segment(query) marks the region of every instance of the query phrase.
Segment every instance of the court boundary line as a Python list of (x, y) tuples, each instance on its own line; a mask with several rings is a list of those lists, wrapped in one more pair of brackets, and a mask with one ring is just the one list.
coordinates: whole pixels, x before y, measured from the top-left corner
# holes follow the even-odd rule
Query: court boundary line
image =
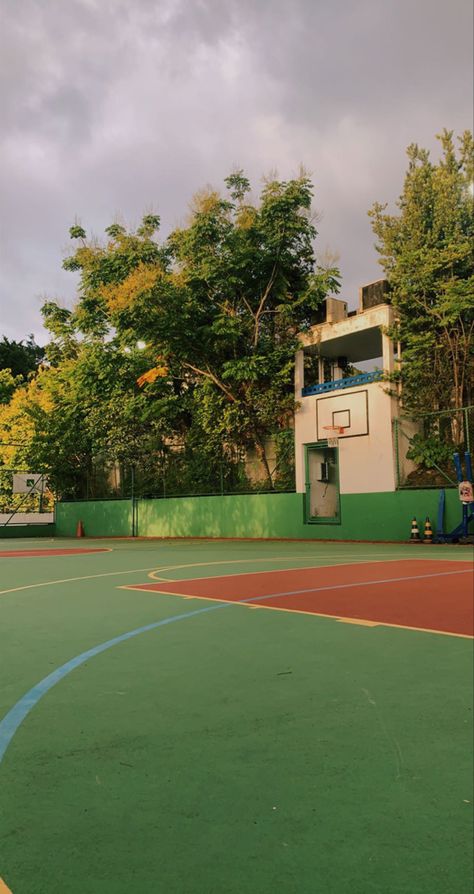
[[(247, 605), (262, 597), (256, 596), (239, 602), (220, 600), (210, 600), (213, 604), (188, 612), (166, 618), (116, 636), (81, 653), (63, 664), (41, 680), (27, 691), (10, 709), (0, 722), (0, 764), (19, 727), (45, 694), (50, 690), (67, 675), (90, 659), (121, 643), (141, 634), (193, 617), (232, 606)], [(143, 584), (141, 588), (137, 586), (123, 587), (123, 589), (143, 589)], [(332, 619), (338, 621), (336, 616), (330, 615)], [(436, 635), (437, 631), (427, 630)], [(187, 595), (171, 593), (175, 596)], [(469, 573), (465, 571), (450, 573)], [(204, 599), (207, 597), (190, 597)], [(158, 590), (150, 592), (163, 592)], [(264, 607), (259, 605), (251, 607)]]
[[(99, 553), (105, 553), (114, 552), (113, 547), (105, 547), (85, 548), (77, 547), (76, 549), (64, 547), (61, 552), (58, 551), (60, 547), (41, 550), (6, 550), (0, 549), (0, 558), (21, 558), (30, 559), (41, 558), (44, 556), (51, 558), (69, 558), (81, 555), (95, 555)], [(9, 553), (15, 553), (15, 555), (9, 555)], [(32, 555), (33, 551), (36, 555)]]
[[(474, 634), (463, 634), (452, 631), (445, 631), (437, 629), (394, 624), (389, 622), (379, 621), (370, 618), (344, 617), (337, 615), (273, 606), (260, 605), (256, 600), (264, 601), (275, 598), (276, 599), (299, 594), (323, 592), (382, 584), (401, 583), (408, 580), (416, 580), (453, 575), (466, 574), (471, 574), (471, 568), (458, 571), (442, 572), (404, 577), (332, 585), (320, 587), (314, 587), (250, 597), (245, 599), (235, 600), (218, 597), (173, 592), (162, 589), (151, 589), (151, 584), (123, 585), (116, 589), (125, 589), (149, 593), (158, 593), (165, 595), (190, 599), (201, 599), (209, 602), (214, 601), (221, 603), (278, 610), (296, 614), (303, 614), (329, 618), (355, 624), (360, 620), (363, 626), (368, 626), (370, 622), (374, 622), (374, 626), (384, 626), (451, 636), (468, 639), (474, 639)], [(195, 580), (197, 581), (206, 580), (197, 578), (183, 581), (176, 581), (176, 583), (190, 583)], [(234, 575), (229, 577), (238, 577), (241, 575)], [(217, 578), (208, 578), (213, 581)], [(258, 604), (249, 605), (253, 602)]]
[[(411, 561), (413, 558), (405, 559), (399, 557), (368, 560), (335, 562), (328, 565), (311, 565), (304, 568), (297, 566), (286, 568), (278, 569), (238, 572), (234, 574), (215, 576), (214, 575), (196, 578), (171, 579), (167, 578), (161, 578), (162, 581), (177, 583), (189, 581), (198, 581), (215, 580), (219, 577), (227, 577), (238, 578), (249, 574), (254, 575), (285, 572), (289, 571), (316, 570), (326, 568), (350, 566), (351, 565), (386, 564), (403, 561)], [(167, 567), (150, 572), (147, 576), (153, 580), (160, 580), (154, 575), (160, 572), (171, 570), (180, 570), (180, 568), (208, 566), (209, 565), (232, 564), (239, 564), (241, 560), (232, 560), (228, 561), (223, 561), (204, 563), (197, 563), (188, 565)], [(273, 561), (274, 557), (271, 559), (255, 559), (250, 561)], [(427, 559), (415, 558), (415, 561), (429, 561), (429, 556)], [(452, 572), (439, 572), (444, 574), (453, 573), (459, 573), (454, 571)], [(332, 558), (329, 556), (321, 556), (321, 558)], [(288, 557), (294, 559), (300, 557)], [(440, 561), (451, 561), (449, 559)], [(279, 561), (284, 561), (285, 557)], [(314, 560), (314, 556), (309, 558)]]
[(213, 605), (176, 615), (151, 623), (121, 634), (91, 648), (70, 659), (43, 678), (26, 692), (9, 710), (0, 721), (0, 765), (17, 730), (43, 696), (65, 677), (88, 660), (123, 642), (142, 634), (192, 617), (229, 607), (230, 603), (218, 602)]
[[(250, 609), (259, 609), (305, 615), (312, 617), (320, 617), (342, 623), (370, 628), (379, 627), (389, 627), (403, 630), (449, 636), (470, 640), (474, 639), (474, 634), (466, 634), (430, 628), (417, 627), (389, 622), (363, 618), (348, 617), (320, 612), (312, 612), (302, 609), (294, 609), (276, 606), (257, 604), (251, 604), (247, 601), (236, 601), (219, 598), (219, 603), (223, 602)], [(213, 598), (209, 597), (167, 592), (161, 594), (187, 600), (194, 599), (209, 601), (218, 601)], [(137, 588), (124, 586), (119, 589), (135, 589)], [(161, 593), (163, 591), (144, 591)], [(255, 599), (264, 597), (251, 597)]]
[[(196, 563), (191, 565), (175, 566), (171, 568), (158, 569), (149, 573), (147, 576), (153, 580), (159, 580), (154, 576), (159, 571), (178, 570), (182, 567), (198, 567), (211, 566), (225, 564), (240, 564), (242, 560), (223, 560), (214, 562)], [(227, 575), (220, 575), (220, 577), (232, 577), (237, 578), (249, 574), (255, 575), (260, 574), (278, 573), (282, 572), (306, 570), (298, 566), (278, 569), (251, 571), (245, 571)], [(361, 564), (370, 564), (365, 560), (360, 561), (338, 562), (328, 565), (311, 565), (306, 567), (310, 570), (315, 569), (333, 567), (340, 567), (344, 565)], [(400, 562), (399, 558), (374, 560), (374, 564), (377, 563)], [(190, 580), (215, 580), (216, 576), (210, 575), (210, 576), (188, 579)], [(269, 559), (253, 559), (252, 562), (269, 561), (274, 561), (275, 557)], [(162, 580), (179, 583), (181, 579), (170, 579), (162, 578)], [(306, 557), (287, 557), (293, 560), (300, 558), (305, 559)], [(321, 556), (321, 558), (332, 558), (329, 556)], [(283, 558), (276, 561), (284, 561), (286, 557)], [(185, 577), (182, 582), (189, 580)], [(314, 561), (314, 557), (308, 557), (310, 559)]]
[[(146, 568), (106, 572), (96, 574), (64, 579), (58, 579), (24, 585), (17, 587), (0, 590), (0, 596), (7, 595), (11, 593), (52, 585), (95, 579), (103, 577), (114, 576), (133, 573), (145, 573), (153, 571), (168, 570), (177, 570), (188, 567), (192, 568), (203, 563), (190, 563), (185, 565), (167, 566), (161, 569), (154, 566)], [(262, 561), (250, 559), (245, 561)], [(274, 556), (267, 560), (269, 561), (273, 560)]]
[[(318, 587), (308, 587), (296, 590), (267, 594), (249, 598), (258, 599), (277, 598), (304, 593), (318, 592), (328, 590), (343, 589), (380, 584), (397, 583), (412, 580), (416, 580), (463, 574), (472, 574), (471, 568), (444, 572), (435, 572), (426, 574), (366, 581), (354, 582)], [(138, 590), (146, 592), (162, 592), (166, 595), (185, 595), (195, 598), (194, 594), (182, 594), (164, 590), (160, 588), (152, 590), (153, 584), (144, 583), (140, 584), (119, 586), (118, 589), (125, 589)], [(165, 583), (183, 584), (210, 580), (215, 581), (220, 579), (215, 577), (208, 578), (196, 578), (167, 581)], [(313, 566), (307, 569), (286, 569), (290, 571), (301, 570), (318, 570), (322, 568), (341, 567), (339, 566)], [(224, 576), (235, 580), (250, 573), (245, 572), (241, 574)], [(218, 597), (209, 596), (202, 598), (214, 599)], [(273, 572), (255, 572), (255, 574), (268, 573)], [(239, 603), (244, 603), (248, 600), (239, 600)]]
[(11, 593), (53, 585), (95, 579), (103, 577), (114, 576), (132, 573), (146, 573), (154, 568), (143, 568), (141, 569), (124, 570), (120, 571), (104, 572), (92, 575), (88, 575), (64, 579), (58, 579), (40, 582), (24, 585), (18, 587), (0, 590), (0, 596), (6, 595)]
[[(23, 585), (17, 587), (0, 590), (0, 596), (7, 595), (11, 593), (52, 585), (95, 579), (103, 577), (122, 575), (121, 574), (157, 572), (161, 571), (176, 570), (189, 567), (190, 568), (213, 563), (185, 563), (185, 564), (166, 566), (162, 568), (154, 566), (143, 568), (127, 570), (104, 572), (92, 575), (88, 575), (63, 579), (57, 579), (29, 584)], [(262, 559), (247, 559), (243, 558), (241, 562), (247, 562), (262, 561)], [(273, 561), (275, 557), (269, 557), (267, 561)], [(226, 560), (223, 560), (217, 564), (225, 564)], [(296, 557), (288, 557), (293, 560)], [(309, 559), (314, 558), (309, 555)], [(251, 572), (242, 572), (245, 573), (253, 573)], [(398, 557), (395, 561), (399, 561)]]

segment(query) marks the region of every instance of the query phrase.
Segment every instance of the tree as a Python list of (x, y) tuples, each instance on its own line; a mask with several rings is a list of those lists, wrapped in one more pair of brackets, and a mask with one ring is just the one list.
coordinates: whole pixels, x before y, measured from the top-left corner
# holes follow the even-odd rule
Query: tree
[(81, 241), (74, 255), (65, 262), (66, 268), (80, 271), (80, 298), (75, 314), (82, 331), (101, 335), (109, 325), (115, 329), (117, 339), (124, 345), (144, 341), (155, 363), (140, 379), (145, 392), (162, 382), (170, 405), (180, 409), (175, 419), (188, 439), (191, 428), (200, 432), (207, 447), (221, 453), (224, 444), (243, 449), (256, 445), (270, 484), (274, 481), (265, 449), (269, 438), (292, 421), (294, 406), (292, 379), (297, 332), (310, 325), (315, 311), (329, 290), (338, 290), (338, 270), (317, 268), (312, 244), (317, 234), (311, 216), (312, 185), (305, 173), (288, 182), (266, 181), (258, 205), (249, 202), (250, 183), (240, 170), (226, 179), (227, 195), (208, 189), (194, 197), (188, 224), (174, 231), (162, 245), (155, 241), (160, 219), (149, 214), (134, 234), (115, 224), (107, 230), (109, 241), (105, 247), (88, 241), (82, 228), (70, 234)]
[[(409, 163), (396, 216), (386, 213), (386, 205), (375, 204), (370, 212), (381, 263), (391, 286), (396, 323), (391, 334), (401, 343), (402, 361), (398, 376), (402, 384), (403, 401), (407, 409), (412, 411), (458, 409), (474, 400), (473, 336), (474, 332), (474, 147), (472, 133), (463, 133), (457, 150), (452, 133), (445, 130), (439, 137), (443, 153), (437, 163), (432, 162), (427, 151), (412, 144), (407, 151)], [(455, 445), (463, 442), (462, 414), (453, 415), (452, 433)]]
[(10, 368), (0, 369), (0, 404), (8, 403), (17, 387), (23, 383), (23, 376), (13, 376)]
[[(116, 224), (108, 226), (105, 245), (89, 239), (79, 224), (69, 230), (76, 247), (63, 266), (79, 273), (78, 298), (72, 311), (48, 300), (43, 307), (44, 323), (51, 334), (43, 366), (32, 380), (15, 391), (8, 404), (0, 409), (0, 422), (12, 442), (21, 430), (23, 446), (10, 448), (3, 461), (46, 471), (56, 493), (64, 497), (103, 496), (112, 464), (134, 467), (137, 493), (206, 492), (248, 485), (241, 460), (249, 446), (258, 448), (269, 486), (274, 487), (279, 475), (270, 466), (267, 453), (268, 440), (273, 437), (282, 459), (281, 486), (288, 487), (291, 474), (289, 429), (294, 412), (293, 363), (298, 331), (311, 324), (315, 311), (329, 290), (338, 289), (338, 270), (316, 266), (313, 245), (316, 234), (311, 215), (312, 185), (305, 174), (287, 182), (266, 181), (258, 204), (249, 202), (249, 183), (241, 171), (226, 179), (227, 195), (207, 189), (194, 198), (188, 223), (159, 242), (159, 216), (148, 214), (135, 232)], [(5, 381), (8, 399), (12, 381)]]
[(44, 355), (44, 350), (36, 344), (33, 335), (30, 335), (26, 341), (16, 341), (7, 339), (4, 335), (0, 343), (0, 370), (9, 369), (14, 377), (22, 376), (25, 381), (29, 374), (35, 372)]

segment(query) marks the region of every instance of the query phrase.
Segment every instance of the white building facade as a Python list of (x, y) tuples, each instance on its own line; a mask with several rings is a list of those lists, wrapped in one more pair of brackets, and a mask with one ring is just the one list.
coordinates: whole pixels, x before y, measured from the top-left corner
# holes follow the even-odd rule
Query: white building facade
[[(340, 494), (392, 492), (397, 488), (394, 425), (399, 412), (399, 400), (393, 385), (384, 378), (384, 373), (393, 373), (398, 361), (394, 344), (387, 331), (393, 322), (393, 309), (385, 299), (384, 280), (360, 289), (359, 309), (348, 314), (346, 302), (333, 298), (325, 299), (325, 319), (300, 336), (301, 349), (297, 352), (295, 366), (295, 397), (298, 409), (295, 414), (295, 445), (296, 491), (305, 494), (305, 519), (307, 523), (340, 523)], [(358, 364), (375, 367), (368, 371), (358, 368)]]

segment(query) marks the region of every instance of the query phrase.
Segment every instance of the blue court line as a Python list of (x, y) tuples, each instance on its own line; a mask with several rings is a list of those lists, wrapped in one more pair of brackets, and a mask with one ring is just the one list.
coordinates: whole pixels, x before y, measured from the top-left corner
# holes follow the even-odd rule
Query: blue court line
[(0, 723), (0, 764), (6, 751), (18, 728), (29, 713), (46, 693), (63, 678), (89, 659), (124, 641), (151, 630), (179, 621), (223, 608), (303, 593), (363, 587), (372, 585), (470, 573), (470, 569), (460, 571), (440, 572), (394, 578), (390, 578), (294, 590), (258, 596), (231, 602), (222, 602), (196, 610), (167, 618), (133, 630), (118, 636), (78, 655), (58, 668), (33, 687), (13, 706)]
[(0, 764), (16, 732), (23, 721), (43, 696), (63, 678), (88, 660), (120, 643), (143, 633), (198, 615), (219, 609), (230, 607), (231, 603), (220, 603), (164, 619), (133, 630), (118, 636), (88, 650), (71, 659), (44, 678), (34, 686), (13, 706), (0, 723)]

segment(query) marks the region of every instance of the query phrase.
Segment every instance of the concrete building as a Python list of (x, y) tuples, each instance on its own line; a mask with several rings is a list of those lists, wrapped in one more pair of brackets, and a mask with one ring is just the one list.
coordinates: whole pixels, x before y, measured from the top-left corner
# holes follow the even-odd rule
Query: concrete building
[[(393, 420), (399, 415), (399, 399), (383, 376), (394, 371), (397, 360), (394, 343), (386, 332), (393, 322), (393, 310), (389, 302), (386, 281), (382, 280), (359, 289), (359, 309), (349, 313), (345, 301), (329, 297), (324, 303), (322, 319), (299, 337), (301, 348), (296, 354), (295, 395), (298, 406), (295, 416), (296, 491), (305, 494), (305, 519), (307, 523), (340, 523), (340, 496), (346, 494), (362, 494), (394, 491), (397, 487)], [(369, 371), (360, 370), (359, 365), (375, 367)]]

